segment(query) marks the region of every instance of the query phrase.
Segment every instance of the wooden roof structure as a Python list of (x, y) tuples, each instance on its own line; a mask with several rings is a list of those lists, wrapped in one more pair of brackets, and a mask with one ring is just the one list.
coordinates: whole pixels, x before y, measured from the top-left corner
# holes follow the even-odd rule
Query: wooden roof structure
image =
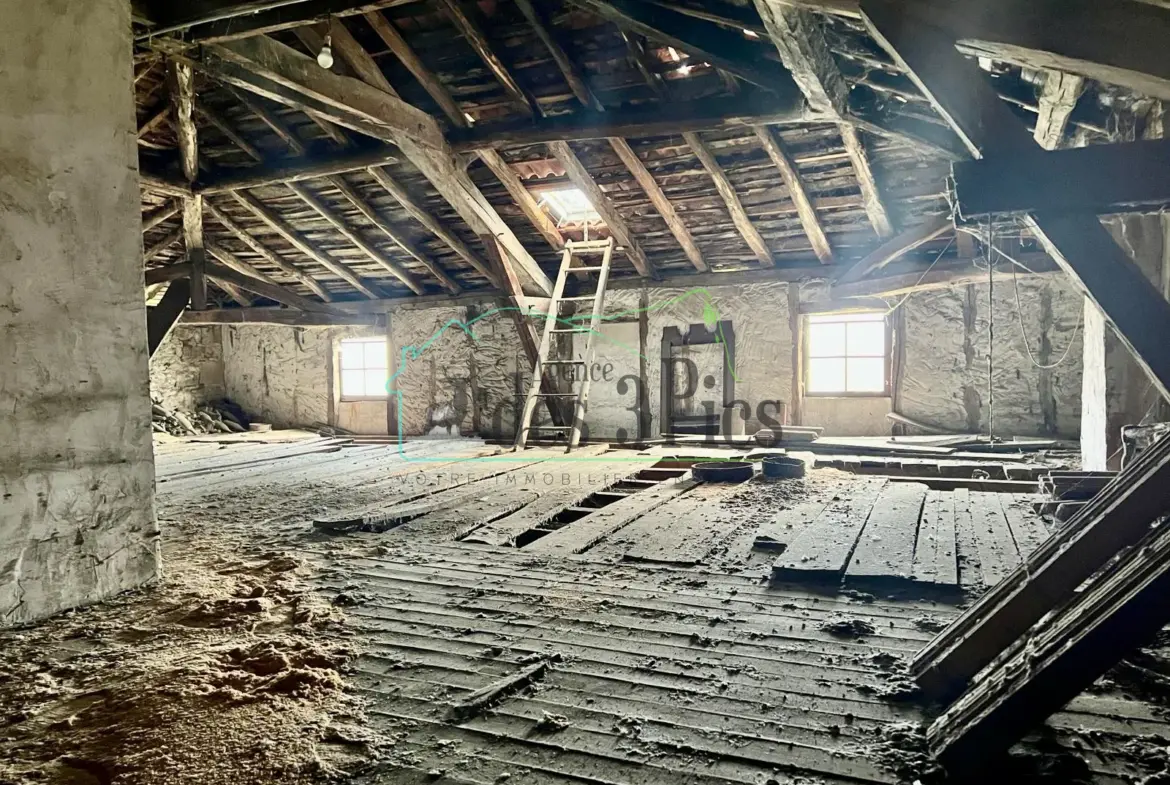
[[(180, 4), (135, 2), (135, 83), (142, 181), (144, 262), (148, 286), (190, 277), (193, 309), (283, 305), (320, 317), (417, 297), (546, 294), (565, 239), (612, 234), (620, 247), (612, 284), (706, 285), (745, 280), (837, 279), (851, 296), (878, 295), (914, 283), (930, 286), (970, 278), (976, 248), (970, 233), (955, 231), (946, 181), (952, 163), (970, 156), (946, 111), (867, 23), (856, 0), (209, 0)], [(978, 58), (982, 77), (1044, 148), (1132, 139), (1141, 129), (1118, 127), (1118, 116), (1160, 125), (1160, 98), (1170, 98), (1161, 47), (1140, 48), (1170, 29), (1170, 12), (1139, 0), (1097, 6), (1088, 2), (989, 3), (1025, 24), (1009, 26), (954, 0), (873, 0), (909, 9)], [(579, 187), (602, 217), (603, 226), (559, 225), (541, 202), (542, 191)], [(1048, 265), (1034, 233), (1012, 221), (996, 229), (1034, 269)], [(335, 62), (328, 70), (315, 61), (326, 42)]]

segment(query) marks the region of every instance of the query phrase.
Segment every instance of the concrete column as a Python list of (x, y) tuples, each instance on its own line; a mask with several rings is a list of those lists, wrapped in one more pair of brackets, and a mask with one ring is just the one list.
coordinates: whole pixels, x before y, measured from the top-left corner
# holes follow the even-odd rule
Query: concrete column
[(19, 623), (97, 600), (156, 578), (158, 569), (157, 527), (153, 511), (153, 476), (130, 37), (129, 0), (44, 1), (0, 0), (0, 108), (0, 625)]

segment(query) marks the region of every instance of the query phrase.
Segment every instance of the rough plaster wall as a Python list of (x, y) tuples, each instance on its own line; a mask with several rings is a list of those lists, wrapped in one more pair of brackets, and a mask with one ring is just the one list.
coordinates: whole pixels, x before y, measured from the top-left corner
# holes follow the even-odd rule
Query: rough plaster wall
[(223, 350), (227, 396), (242, 407), (254, 419), (281, 427), (295, 427), (328, 422), (330, 389), (329, 374), (331, 348), (335, 330), (326, 328), (292, 328), (281, 326), (248, 325), (223, 327)]
[[(638, 439), (640, 373), (642, 362), (640, 347), (640, 324), (636, 321), (616, 321), (601, 324), (594, 340), (594, 348), (586, 423), (588, 435), (593, 438), (605, 438), (623, 442), (632, 442)], [(586, 345), (586, 335), (573, 335), (575, 358), (584, 358)]]
[(393, 356), (406, 361), (394, 380), (396, 389), (401, 392), (401, 427), (405, 435), (462, 433), (507, 438), (513, 434), (516, 412), (524, 400), (515, 392), (527, 390), (530, 376), (520, 343), (511, 316), (494, 305), (484, 304), (478, 306), (401, 309), (392, 313), (390, 319)]
[[(1019, 277), (1019, 308), (1012, 276), (1003, 273), (997, 280), (994, 299), (993, 406), (989, 401), (987, 356), (989, 347), (988, 286), (978, 285), (914, 294), (905, 301), (906, 353), (902, 392), (902, 414), (942, 427), (965, 432), (986, 432), (989, 412), (994, 411), (994, 429), (1001, 434), (1073, 437), (1079, 432), (1081, 383), (1081, 297), (1062, 276)], [(1018, 314), (1022, 314), (1023, 332), (1039, 365), (1056, 363), (1068, 348), (1068, 356), (1058, 368), (1040, 371), (1028, 356)]]
[[(761, 426), (758, 416), (761, 402), (771, 400), (788, 402), (791, 394), (791, 331), (789, 323), (786, 283), (768, 283), (688, 289), (664, 288), (647, 290), (648, 330), (646, 351), (647, 367), (647, 389), (650, 401), (651, 436), (657, 436), (661, 427), (660, 383), (662, 368), (661, 344), (664, 327), (673, 326), (683, 331), (691, 324), (704, 323), (705, 306), (709, 303), (716, 320), (731, 320), (735, 331), (736, 357), (735, 399), (747, 402), (751, 410), (745, 428), (751, 434)], [(606, 300), (606, 313), (640, 308), (637, 290), (621, 290), (608, 293)], [(766, 416), (776, 417), (775, 408), (768, 408)]]
[(157, 531), (153, 511), (153, 476), (135, 133), (132, 99), (129, 7), (125, 0), (94, 0), (84, 3), (3, 3), (0, 43), (5, 65), (0, 72), (0, 301), (0, 475), (0, 625), (18, 623), (98, 600), (156, 578), (158, 567)]
[(221, 327), (184, 327), (180, 325), (172, 330), (150, 359), (150, 394), (168, 408), (189, 411), (202, 404), (222, 398), (226, 395)]

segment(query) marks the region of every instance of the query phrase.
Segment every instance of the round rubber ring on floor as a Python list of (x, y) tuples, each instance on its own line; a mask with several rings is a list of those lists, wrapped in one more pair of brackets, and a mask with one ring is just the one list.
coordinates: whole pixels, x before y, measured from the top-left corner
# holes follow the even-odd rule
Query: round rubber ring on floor
[(705, 482), (720, 482), (727, 483), (742, 482), (751, 478), (753, 474), (753, 464), (749, 462), (731, 461), (720, 461), (718, 462), (707, 462), (694, 464), (691, 468), (692, 474), (695, 479)]
[(765, 477), (776, 479), (783, 478), (801, 478), (805, 476), (806, 468), (805, 462), (799, 459), (785, 456), (765, 457), (762, 462), (762, 472)]

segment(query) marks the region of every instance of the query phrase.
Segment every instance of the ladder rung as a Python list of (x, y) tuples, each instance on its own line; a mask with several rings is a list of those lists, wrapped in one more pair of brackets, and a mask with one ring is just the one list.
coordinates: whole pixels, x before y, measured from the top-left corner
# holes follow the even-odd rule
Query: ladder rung
[(575, 393), (537, 393), (537, 397), (547, 398), (554, 397), (571, 397), (575, 398), (579, 394), (574, 392)]
[(586, 363), (582, 360), (548, 360), (543, 362), (544, 365), (554, 365), (575, 364), (579, 364), (583, 365)]
[(610, 244), (610, 239), (605, 240), (585, 241), (578, 242), (572, 241), (566, 245), (570, 250), (581, 250), (606, 249)]
[(525, 430), (540, 430), (567, 431), (572, 430), (572, 426), (557, 426), (535, 425), (529, 425)]
[(555, 328), (550, 332), (555, 333), (572, 333), (579, 334), (593, 332), (590, 328), (584, 327), (586, 328), (576, 328), (572, 329), (566, 328)]
[(600, 271), (604, 269), (604, 266), (588, 266), (584, 267), (572, 267), (568, 268), (570, 272), (587, 272)]
[(577, 301), (596, 300), (597, 294), (595, 293), (590, 295), (582, 296), (565, 297), (559, 298), (558, 303), (562, 302), (571, 301)]

